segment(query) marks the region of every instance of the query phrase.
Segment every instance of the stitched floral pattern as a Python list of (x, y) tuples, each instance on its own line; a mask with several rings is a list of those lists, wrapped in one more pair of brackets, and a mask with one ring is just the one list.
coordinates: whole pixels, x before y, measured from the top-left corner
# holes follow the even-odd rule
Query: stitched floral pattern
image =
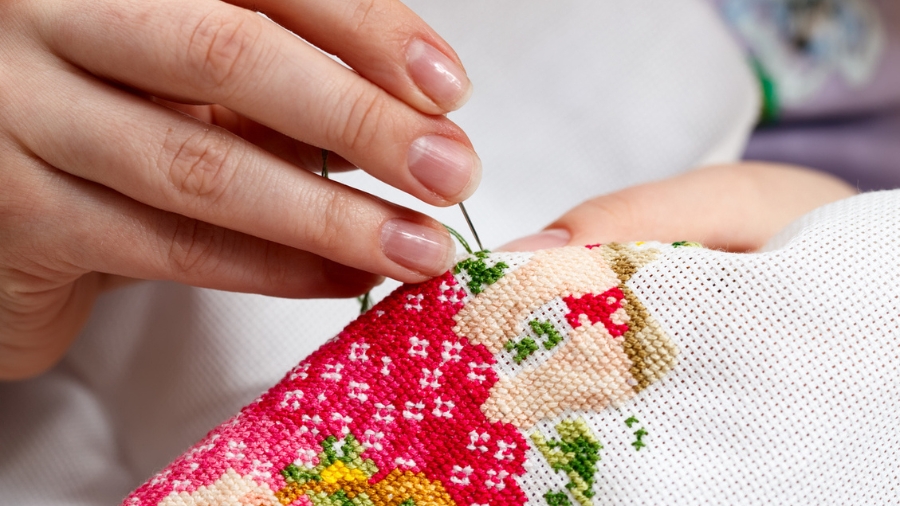
[(624, 283), (656, 255), (657, 250), (609, 246), (550, 250), (515, 257), (478, 253), (462, 261), (454, 271), (422, 284), (403, 286), (352, 323), (285, 376), (282, 381), (204, 439), (127, 499), (125, 504), (176, 506), (194, 505), (427, 506), (518, 506), (527, 502), (518, 480), (525, 479), (525, 452), (534, 444), (553, 466), (571, 478), (566, 490), (548, 491), (547, 503), (564, 504), (570, 497), (583, 506), (589, 504), (601, 446), (581, 420), (564, 420), (555, 426), (560, 438), (548, 440), (529, 429), (538, 421), (576, 410), (598, 410), (625, 402), (673, 367), (676, 349)]

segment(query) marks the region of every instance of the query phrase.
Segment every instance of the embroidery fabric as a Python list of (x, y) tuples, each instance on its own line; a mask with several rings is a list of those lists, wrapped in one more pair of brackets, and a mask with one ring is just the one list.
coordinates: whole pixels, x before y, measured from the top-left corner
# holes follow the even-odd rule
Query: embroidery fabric
[[(183, 506), (191, 505), (436, 506), (524, 505), (529, 499), (521, 483), (536, 483), (525, 468), (528, 445), (538, 450), (549, 467), (568, 480), (561, 490), (548, 483), (543, 497), (549, 505), (590, 504), (603, 445), (581, 415), (621, 405), (665, 375), (674, 366), (677, 349), (626, 284), (637, 271), (658, 256), (660, 249), (681, 246), (613, 244), (516, 254), (478, 253), (462, 260), (452, 272), (420, 285), (405, 285), (356, 320), (294, 369), (277, 385), (208, 436), (124, 501), (126, 505)], [(546, 438), (534, 424), (561, 417), (554, 427), (558, 437)], [(503, 364), (516, 364), (518, 372), (500, 372)]]
[(473, 276), (464, 268), (422, 285), (403, 287), (318, 350), (231, 421), (219, 427), (125, 501), (125, 505), (319, 505), (420, 504), (564, 506), (634, 504), (801, 504), (805, 505), (894, 504), (900, 472), (893, 449), (899, 447), (900, 400), (900, 305), (896, 232), (900, 227), (896, 191), (861, 195), (817, 210), (791, 226), (761, 254), (732, 254), (679, 244), (636, 244), (486, 255), (481, 273), (505, 263), (500, 277), (470, 285)]

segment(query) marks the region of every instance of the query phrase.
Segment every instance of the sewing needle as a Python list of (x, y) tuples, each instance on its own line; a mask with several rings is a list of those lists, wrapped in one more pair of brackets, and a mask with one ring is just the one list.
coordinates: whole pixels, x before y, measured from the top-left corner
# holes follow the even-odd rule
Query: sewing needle
[(463, 203), (460, 201), (459, 206), (470, 230), (473, 235), (478, 246), (480, 251), (484, 250), (478, 235)]

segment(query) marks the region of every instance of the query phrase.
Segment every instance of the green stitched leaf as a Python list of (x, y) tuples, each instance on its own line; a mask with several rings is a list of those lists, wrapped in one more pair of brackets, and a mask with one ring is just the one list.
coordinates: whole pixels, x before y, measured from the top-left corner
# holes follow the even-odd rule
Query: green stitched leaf
[(540, 432), (536, 432), (531, 435), (532, 441), (548, 462), (553, 470), (565, 472), (569, 479), (569, 483), (565, 487), (570, 490), (573, 496), (581, 506), (591, 506), (593, 502), (589, 499), (594, 496), (593, 486), (597, 469), (597, 464), (600, 460), (599, 451), (604, 447), (593, 435), (584, 420), (579, 418), (575, 420), (563, 420), (555, 427), (561, 438), (547, 441)]
[(567, 496), (564, 492), (560, 491), (561, 492), (547, 492), (544, 496), (546, 501), (549, 506), (572, 506)]
[(551, 322), (542, 322), (538, 320), (533, 320), (528, 323), (537, 336), (546, 336), (546, 340), (543, 347), (548, 350), (552, 349), (564, 339), (555, 328)]
[(506, 350), (511, 352), (515, 351), (517, 353), (513, 356), (513, 360), (517, 363), (520, 363), (526, 359), (532, 354), (539, 349), (537, 343), (529, 337), (527, 337), (517, 342), (509, 341), (504, 346)]
[(489, 253), (486, 249), (475, 253), (473, 258), (467, 258), (458, 263), (454, 268), (454, 273), (458, 274), (464, 269), (471, 278), (467, 285), (470, 291), (474, 294), (478, 294), (482, 292), (485, 286), (491, 285), (501, 278), (504, 274), (504, 270), (510, 268), (505, 262), (499, 262), (489, 268), (485, 261)]
[(302, 484), (308, 481), (317, 481), (321, 479), (317, 474), (310, 472), (310, 470), (301, 468), (293, 464), (291, 464), (286, 467), (281, 472), (287, 482), (293, 482), (298, 484)]

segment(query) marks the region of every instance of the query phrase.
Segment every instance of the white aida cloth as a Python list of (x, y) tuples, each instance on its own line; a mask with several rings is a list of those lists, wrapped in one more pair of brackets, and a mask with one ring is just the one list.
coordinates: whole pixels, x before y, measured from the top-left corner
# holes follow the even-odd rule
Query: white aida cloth
[(697, 244), (640, 242), (468, 256), (450, 273), (422, 284), (402, 287), (285, 375), (282, 381), (197, 444), (122, 504), (126, 506), (409, 506), (592, 506), (622, 504), (784, 504), (801, 505), (896, 504), (900, 470), (897, 459), (900, 389), (900, 191), (867, 194), (827, 206), (804, 218), (765, 253), (738, 254), (702, 249)]
[[(803, 218), (772, 243), (779, 248), (760, 254), (733, 254), (693, 248), (676, 248), (637, 272), (628, 284), (678, 347), (678, 364), (667, 376), (621, 408), (584, 415), (604, 446), (598, 474), (593, 504), (700, 504), (885, 505), (898, 503), (900, 427), (900, 191), (861, 195), (823, 208)], [(532, 449), (529, 460), (561, 487), (567, 481)], [(631, 446), (636, 426), (646, 428), (648, 449), (635, 452)], [(525, 484), (534, 505), (542, 504), (546, 483)], [(554, 420), (540, 424), (548, 438), (555, 437)], [(622, 424), (629, 415), (641, 422), (629, 429)]]

